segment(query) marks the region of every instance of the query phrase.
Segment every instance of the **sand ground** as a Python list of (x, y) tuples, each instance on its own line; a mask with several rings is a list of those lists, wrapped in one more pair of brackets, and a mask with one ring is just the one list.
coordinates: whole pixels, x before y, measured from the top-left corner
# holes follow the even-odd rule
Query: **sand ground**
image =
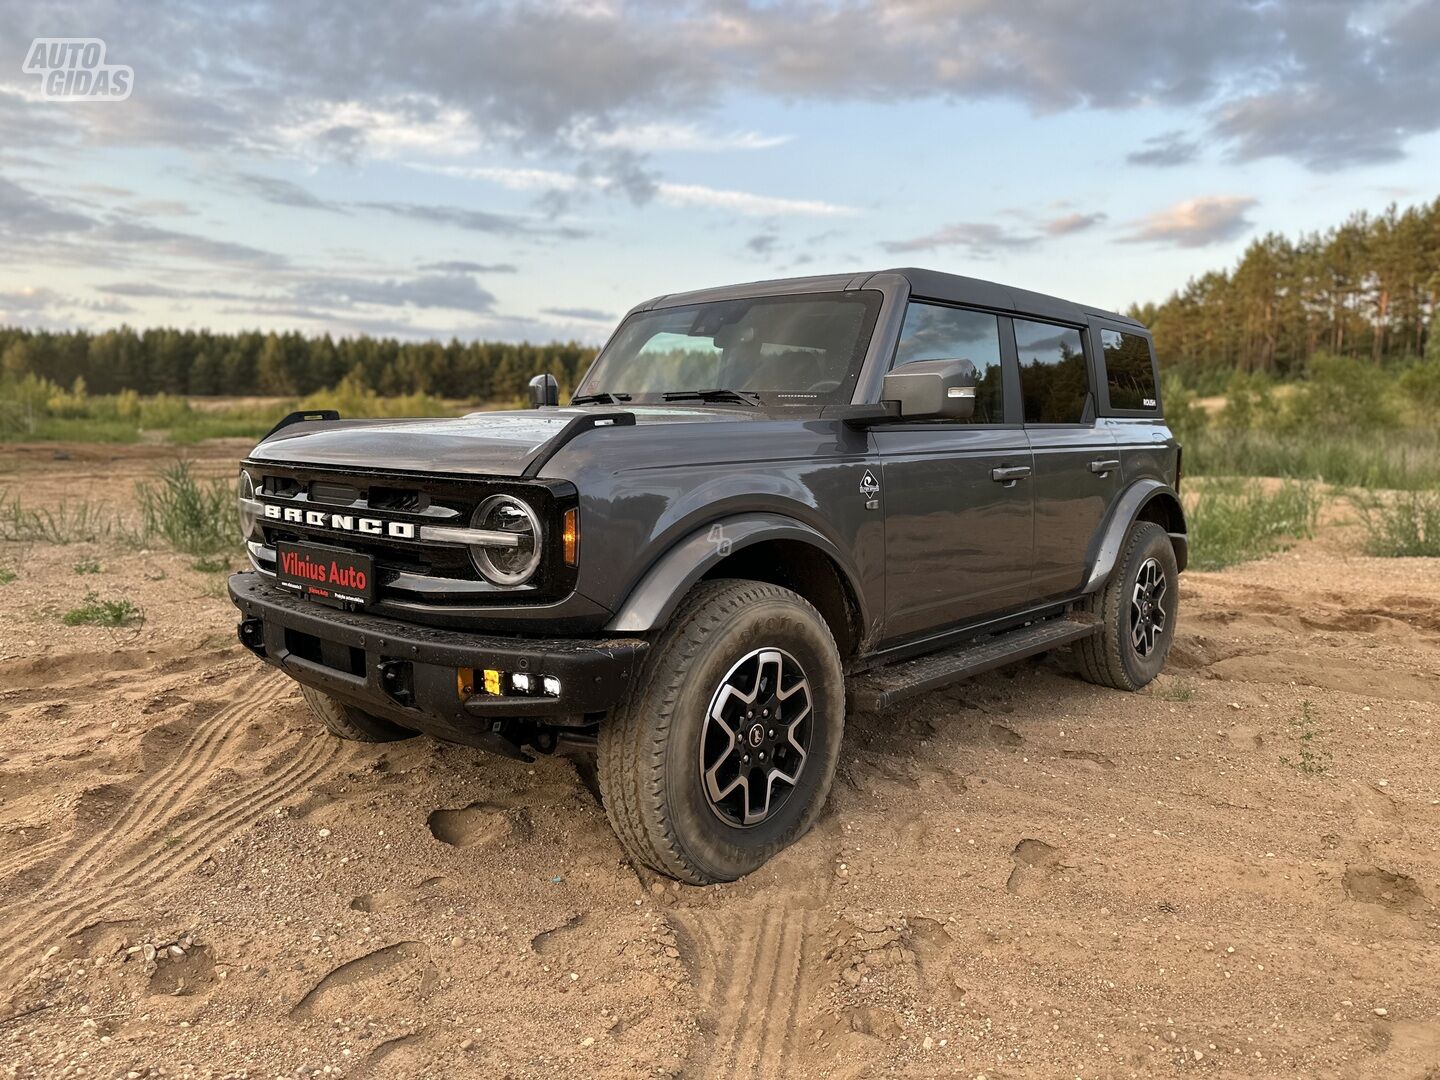
[[(1440, 749), (1440, 568), (1435, 561), (1362, 558), (1338, 510), (1316, 541), (1223, 573), (1185, 574), (1179, 637), (1166, 674), (1142, 694), (1119, 694), (1078, 681), (1064, 656), (1045, 657), (930, 696), (889, 715), (851, 714), (836, 790), (814, 832), (752, 877), (727, 887), (686, 888), (632, 869), (607, 827), (586, 763), (553, 757), (520, 764), (422, 738), (378, 747), (335, 742), (309, 718), (293, 685), (240, 650), (220, 581), (184, 556), (99, 544), (0, 546), (0, 564), (18, 575), (0, 590), (0, 1063), (9, 1076), (693, 1077), (1440, 1076)], [(170, 452), (144, 447), (0, 448), (0, 483), (38, 506), (82, 497), (119, 501)], [(125, 630), (63, 626), (60, 616), (87, 590), (140, 605), (145, 624)], [(239, 447), (207, 446), (205, 468), (227, 473)]]

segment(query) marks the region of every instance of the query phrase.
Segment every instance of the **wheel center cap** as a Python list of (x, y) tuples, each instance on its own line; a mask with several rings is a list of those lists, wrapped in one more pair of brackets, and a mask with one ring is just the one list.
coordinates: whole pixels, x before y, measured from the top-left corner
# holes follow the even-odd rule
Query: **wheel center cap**
[(747, 739), (751, 747), (759, 747), (765, 739), (765, 729), (763, 725), (757, 723), (750, 728), (747, 734)]

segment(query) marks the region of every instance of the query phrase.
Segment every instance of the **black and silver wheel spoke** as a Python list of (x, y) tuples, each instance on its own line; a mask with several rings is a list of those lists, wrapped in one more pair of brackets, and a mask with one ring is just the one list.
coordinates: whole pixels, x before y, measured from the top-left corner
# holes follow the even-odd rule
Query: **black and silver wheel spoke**
[(744, 827), (759, 825), (781, 806), (798, 782), (808, 754), (813, 706), (809, 682), (800, 664), (789, 654), (777, 648), (760, 648), (745, 655), (730, 669), (712, 696), (700, 739), (700, 770), (706, 796), (714, 812), (729, 824)]
[(1168, 619), (1166, 608), (1168, 584), (1164, 571), (1157, 559), (1152, 557), (1143, 562), (1137, 573), (1130, 606), (1131, 644), (1139, 656), (1147, 658), (1155, 648), (1157, 640), (1166, 630)]

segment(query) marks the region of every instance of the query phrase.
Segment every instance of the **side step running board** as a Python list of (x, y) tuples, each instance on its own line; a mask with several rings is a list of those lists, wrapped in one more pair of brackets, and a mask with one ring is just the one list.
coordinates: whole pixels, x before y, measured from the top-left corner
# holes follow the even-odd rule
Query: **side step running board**
[(900, 662), (855, 676), (848, 680), (847, 691), (850, 707), (864, 711), (880, 711), (904, 700), (995, 668), (1066, 645), (1099, 631), (1099, 622), (1089, 615), (1073, 613), (1023, 626), (1006, 632), (969, 642), (951, 649)]

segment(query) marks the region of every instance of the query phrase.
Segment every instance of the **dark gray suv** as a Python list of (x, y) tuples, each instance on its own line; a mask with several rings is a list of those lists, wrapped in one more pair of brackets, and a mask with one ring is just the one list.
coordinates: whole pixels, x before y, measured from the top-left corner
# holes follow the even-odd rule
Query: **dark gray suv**
[(516, 756), (568, 747), (595, 753), (606, 813), (635, 861), (691, 883), (736, 879), (803, 834), (819, 814), (833, 778), (847, 707), (873, 710), (1022, 657), (1070, 645), (1087, 680), (1137, 690), (1160, 672), (1173, 637), (1188, 540), (1179, 495), (1180, 449), (1164, 421), (1150, 333), (1126, 317), (998, 284), (917, 269), (764, 282), (656, 298), (630, 311), (563, 408), (547, 375), (531, 383), (538, 409), (442, 419), (346, 421), (331, 413), (291, 415), (252, 451), (240, 473), (240, 520), (254, 569), (229, 580), (245, 646), (298, 681), (312, 709), (337, 736), (378, 742), (423, 732)]

